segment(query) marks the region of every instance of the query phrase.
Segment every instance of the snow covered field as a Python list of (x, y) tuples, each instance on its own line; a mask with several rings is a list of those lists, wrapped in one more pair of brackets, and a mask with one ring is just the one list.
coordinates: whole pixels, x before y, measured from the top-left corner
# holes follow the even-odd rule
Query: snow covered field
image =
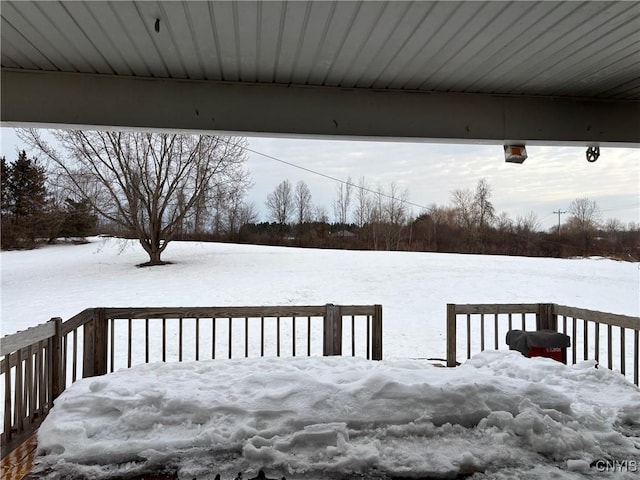
[(40, 431), (40, 445), (49, 455), (42, 460), (63, 478), (80, 471), (96, 478), (111, 467), (82, 467), (100, 456), (100, 461), (126, 461), (125, 470), (135, 471), (144, 458), (148, 465), (176, 466), (182, 478), (213, 478), (215, 471), (226, 473), (264, 468), (268, 475), (295, 478), (343, 478), (347, 476), (451, 476), (475, 473), (475, 478), (636, 478), (640, 462), (640, 392), (620, 375), (584, 362), (571, 368), (546, 359), (527, 359), (514, 352), (485, 352), (458, 369), (441, 369), (411, 358), (444, 357), (446, 303), (554, 303), (636, 316), (640, 314), (640, 265), (601, 259), (549, 259), (421, 253), (338, 251), (224, 244), (172, 243), (164, 255), (173, 265), (141, 269), (133, 266), (146, 260), (141, 248), (115, 240), (94, 238), (87, 246), (58, 245), (27, 252), (2, 252), (2, 336), (59, 316), (65, 319), (90, 306), (171, 306), (383, 304), (384, 319), (384, 363), (345, 358), (221, 360), (173, 364), (149, 364), (76, 383), (62, 395)]
[(354, 304), (382, 304), (384, 309), (384, 358), (411, 357), (444, 357), (446, 303), (554, 303), (635, 316), (640, 315), (640, 264), (602, 259), (557, 259), (424, 253), (321, 250), (245, 245), (180, 242), (170, 244), (163, 258), (176, 263), (166, 266), (140, 269), (133, 266), (148, 260), (139, 246), (117, 240), (93, 238), (90, 244), (77, 246), (65, 245), (45, 247), (38, 250), (4, 252), (0, 254), (2, 282), (2, 336), (41, 323), (57, 316), (66, 319), (90, 307), (293, 305)]

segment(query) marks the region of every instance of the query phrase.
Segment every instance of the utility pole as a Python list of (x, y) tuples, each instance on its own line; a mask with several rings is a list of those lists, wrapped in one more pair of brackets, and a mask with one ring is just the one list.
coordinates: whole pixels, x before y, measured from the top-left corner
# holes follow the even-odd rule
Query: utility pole
[(553, 213), (558, 215), (558, 235), (560, 235), (561, 221), (561, 214), (563, 214), (567, 213), (566, 211), (562, 211), (560, 208), (558, 211), (554, 211)]

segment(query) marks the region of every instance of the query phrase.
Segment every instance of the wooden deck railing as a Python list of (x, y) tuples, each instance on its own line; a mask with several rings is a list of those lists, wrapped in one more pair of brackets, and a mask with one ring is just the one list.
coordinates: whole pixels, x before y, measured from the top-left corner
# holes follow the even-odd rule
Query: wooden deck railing
[[(447, 366), (455, 366), (460, 359), (458, 347), (466, 348), (466, 359), (470, 359), (473, 353), (490, 348), (495, 349), (508, 348), (505, 341), (506, 332), (512, 329), (531, 330), (551, 329), (568, 335), (572, 340), (567, 352), (567, 361), (574, 364), (582, 360), (594, 360), (603, 365), (601, 354), (606, 353), (606, 366), (610, 369), (618, 369), (638, 386), (640, 372), (639, 357), (639, 348), (640, 318), (554, 304), (448, 304), (447, 309)], [(462, 324), (466, 327), (460, 333), (458, 327)], [(614, 362), (614, 358), (619, 358), (619, 363)]]
[(329, 304), (320, 306), (200, 307), (196, 308), (99, 308), (87, 309), (63, 323), (58, 317), (44, 324), (2, 338), (0, 342), (0, 389), (4, 390), (4, 426), (1, 436), (3, 457), (38, 427), (52, 406), (55, 398), (68, 386), (79, 379), (103, 374), (134, 365), (154, 361), (177, 361), (225, 358), (271, 356), (352, 355), (374, 360), (382, 360), (382, 305), (335, 305)]

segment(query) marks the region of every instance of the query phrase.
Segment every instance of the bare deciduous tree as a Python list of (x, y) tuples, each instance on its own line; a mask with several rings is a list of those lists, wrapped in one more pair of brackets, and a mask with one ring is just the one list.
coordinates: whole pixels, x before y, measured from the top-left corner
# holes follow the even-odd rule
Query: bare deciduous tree
[(43, 153), (67, 175), (71, 192), (90, 202), (95, 211), (110, 222), (135, 235), (149, 256), (148, 266), (162, 264), (161, 256), (169, 243), (187, 222), (200, 223), (198, 218), (213, 192), (221, 186), (232, 190), (247, 179), (247, 173), (243, 170), (244, 154), (240, 140), (205, 135), (162, 134), (145, 132), (56, 130), (50, 132), (65, 153), (60, 153), (43, 139), (37, 130), (21, 130), (19, 137)]
[(308, 187), (304, 181), (299, 181), (296, 185), (294, 196), (294, 205), (296, 220), (299, 225), (311, 221), (313, 206), (311, 202), (312, 197)]
[(456, 210), (456, 220), (459, 226), (470, 233), (475, 224), (474, 211), (474, 200), (473, 193), (468, 189), (461, 190), (460, 188), (452, 192), (452, 201)]
[(482, 231), (492, 224), (495, 218), (495, 210), (493, 205), (490, 200), (491, 194), (491, 188), (486, 179), (480, 179), (477, 183), (473, 206), (475, 217), (475, 222), (478, 228)]
[(363, 176), (361, 177), (358, 184), (355, 200), (354, 221), (359, 228), (362, 228), (368, 220), (371, 211), (373, 207), (373, 202), (370, 195), (370, 189)]
[(351, 201), (352, 181), (350, 176), (345, 182), (340, 182), (336, 187), (336, 191), (337, 197), (334, 203), (334, 214), (336, 223), (343, 224), (348, 224), (350, 201)]
[(271, 219), (275, 222), (281, 225), (286, 225), (291, 218), (293, 206), (293, 197), (291, 185), (288, 180), (285, 180), (280, 183), (272, 193), (268, 194), (266, 204)]
[(577, 198), (569, 205), (569, 211), (571, 215), (568, 222), (570, 226), (582, 232), (589, 232), (597, 229), (600, 221), (600, 211), (596, 201), (585, 198)]

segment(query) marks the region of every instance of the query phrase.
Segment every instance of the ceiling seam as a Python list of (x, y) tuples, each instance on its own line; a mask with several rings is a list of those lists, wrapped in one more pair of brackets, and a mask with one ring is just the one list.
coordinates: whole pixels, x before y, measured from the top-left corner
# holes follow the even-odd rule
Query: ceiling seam
[(276, 72), (279, 66), (284, 31), (286, 19), (286, 15), (287, 3), (285, 2), (281, 4), (280, 19), (278, 31), (278, 36), (277, 40), (275, 56), (273, 64), (273, 69), (271, 78), (273, 83), (276, 83)]
[[(616, 31), (609, 29), (598, 37), (585, 45), (579, 47), (575, 47), (573, 51), (563, 50), (564, 56), (551, 64), (545, 64), (546, 69), (539, 72), (541, 74), (548, 72), (554, 67), (565, 62), (567, 58), (571, 58), (577, 51), (581, 51), (590, 46), (602, 41), (603, 38), (615, 34)], [(637, 22), (639, 18), (630, 18), (628, 21), (624, 22), (615, 29), (617, 30), (633, 22)], [(595, 55), (611, 45), (609, 43), (606, 47), (602, 47), (590, 56), (595, 56)], [(520, 88), (530, 82), (530, 79), (517, 85), (515, 88)], [(626, 11), (617, 15), (608, 21), (616, 19), (625, 15)], [(588, 36), (589, 32), (586, 32), (573, 42), (572, 43)], [(604, 21), (595, 28), (600, 28), (604, 26), (609, 22)], [(568, 67), (560, 70), (560, 72), (566, 71)], [(557, 70), (555, 74), (559, 73)]]
[[(513, 27), (509, 22), (505, 22), (505, 27), (494, 37), (487, 43), (481, 47), (482, 51), (491, 45), (499, 42), (505, 32), (507, 32)], [(438, 83), (433, 86), (434, 89), (442, 88), (442, 84), (449, 82), (452, 77), (456, 75), (459, 71), (465, 67), (464, 63), (456, 67), (444, 78)], [(529, 7), (525, 10), (521, 16), (525, 16), (530, 15), (532, 11), (538, 6), (536, 3), (531, 3)], [(465, 87), (463, 86), (458, 89), (458, 91), (465, 91)], [(508, 7), (501, 11), (501, 15), (508, 10)], [(496, 18), (494, 21), (498, 20)]]
[(305, 84), (309, 84), (309, 79), (314, 69), (315, 65), (317, 65), (320, 54), (325, 45), (326, 41), (327, 34), (336, 11), (337, 4), (334, 0), (331, 4), (330, 10), (328, 15), (319, 41), (317, 46), (312, 60), (311, 65), (308, 70), (305, 80)]
[[(570, 17), (570, 15), (580, 9), (581, 5), (579, 3), (578, 6), (553, 22), (546, 30), (547, 31), (551, 29), (566, 19)], [(568, 5), (569, 3), (558, 2), (555, 6), (556, 7), (541, 18), (542, 21), (548, 17), (553, 17), (554, 12), (565, 5)], [(494, 71), (490, 70), (481, 77), (476, 80), (468, 86), (468, 91), (474, 91), (473, 88), (476, 84), (481, 82)], [(520, 53), (531, 45), (525, 42), (522, 46), (511, 54), (510, 59), (517, 58)], [(507, 72), (514, 70), (517, 67), (528, 59), (523, 59), (519, 62), (511, 65)]]
[(182, 3), (182, 5), (189, 29), (196, 56), (200, 70), (201, 76), (203, 79), (207, 79), (206, 71), (204, 66), (204, 62), (202, 58), (201, 49), (195, 34), (195, 30), (193, 20), (190, 12), (188, 8), (188, 3)]
[[(104, 62), (109, 68), (112, 74), (116, 74), (115, 70), (111, 64), (104, 56), (89, 36), (79, 24), (76, 19), (71, 13), (68, 9), (64, 2), (60, 2), (61, 6), (79, 31), (80, 31), (87, 41), (93, 48), (97, 54), (101, 57)], [(84, 6), (84, 2), (78, 4)], [(97, 70), (94, 66), (94, 70), (98, 71)]]
[[(461, 7), (461, 3), (457, 3), (453, 11), (447, 15), (446, 21), (441, 23), (428, 37), (421, 47), (405, 64), (406, 69), (406, 65), (413, 64), (422, 53), (428, 44), (441, 32), (444, 27), (458, 11)], [(426, 69), (427, 64), (432, 60), (433, 56), (432, 54), (428, 59), (422, 62), (416, 73), (415, 73), (408, 79), (403, 82), (403, 89), (417, 76), (418, 72), (421, 72)], [(389, 83), (390, 84), (395, 82), (401, 69), (398, 69), (396, 73)]]
[[(137, 3), (134, 0), (133, 5), (138, 15), (138, 19), (141, 23), (145, 32), (147, 33), (147, 35), (157, 54), (168, 78), (172, 78), (172, 75), (168, 67), (162, 54), (159, 49), (151, 32), (145, 21), (144, 17)], [(155, 75), (151, 72), (154, 77)]]
[[(386, 11), (389, 4), (385, 3), (383, 7), (378, 14), (375, 20), (370, 27), (364, 40), (360, 45), (355, 53), (354, 58), (358, 58), (370, 40), (372, 34), (376, 29), (381, 19)], [(343, 86), (344, 79), (349, 76), (349, 74), (353, 68), (355, 62), (350, 62), (347, 69), (346, 73), (343, 74), (341, 79), (338, 81), (338, 85)]]
[[(396, 50), (394, 54), (392, 55), (392, 59), (395, 59), (398, 55), (406, 46), (409, 42), (416, 34), (429, 16), (432, 12), (436, 5), (436, 3), (431, 3), (429, 8), (423, 15), (419, 22), (415, 26), (412, 30), (410, 34), (406, 36), (406, 37), (402, 43)], [(377, 76), (372, 83), (373, 86), (379, 81), (380, 77), (384, 75), (388, 70), (391, 63), (392, 62), (388, 62), (384, 69)], [(402, 70), (402, 68), (398, 67), (395, 74), (390, 81), (389, 81), (381, 88), (386, 88), (391, 82), (397, 78), (398, 72)], [(405, 67), (408, 62), (405, 62)], [(432, 38), (432, 34), (431, 36), (428, 38)]]
[[(390, 38), (396, 31), (401, 22), (403, 21), (411, 7), (411, 3), (407, 3), (407, 5), (404, 11), (400, 17), (395, 23), (393, 27), (390, 32), (382, 43), (382, 49), (388, 43)], [(358, 87), (358, 85), (361, 81), (363, 77), (369, 70), (371, 66), (379, 55), (374, 55), (369, 61), (367, 65), (363, 70), (359, 77), (355, 81), (353, 86)], [(370, 87), (372, 84), (371, 82), (368, 86)], [(379, 49), (378, 54), (379, 54), (380, 50)]]
[(347, 39), (349, 36), (355, 23), (356, 19), (360, 13), (362, 5), (362, 1), (358, 1), (357, 6), (351, 16), (341, 40), (331, 61), (329, 67), (326, 72), (320, 83), (322, 85), (324, 85), (331, 74), (336, 63), (342, 52)]
[(212, 29), (213, 40), (216, 52), (217, 58), (217, 62), (221, 80), (224, 81), (225, 79), (224, 66), (222, 61), (219, 38), (217, 31), (216, 23), (216, 19), (214, 11), (214, 7), (212, 2), (207, 2), (209, 13), (210, 21)]
[(142, 62), (147, 72), (150, 77), (154, 77), (153, 73), (151, 69), (144, 56), (140, 51), (138, 45), (134, 42), (129, 33), (120, 16), (114, 8), (112, 2), (107, 2), (106, 5), (108, 5), (117, 21), (121, 27), (122, 31), (127, 38), (129, 43), (133, 48)]
[[(103, 34), (106, 41), (112, 48), (112, 49), (120, 58), (129, 70), (134, 77), (135, 75), (135, 71), (125, 57), (121, 53), (120, 49), (118, 49), (111, 39), (111, 38), (104, 29), (101, 22), (97, 19), (94, 13), (90, 7), (90, 3), (83, 2), (83, 4), (90, 17), (91, 17), (98, 27)], [(116, 74), (117, 74), (116, 70), (111, 63), (105, 57), (105, 61), (109, 64)]]
[[(160, 15), (166, 26), (167, 33), (174, 50), (178, 57), (178, 61), (185, 78), (191, 78), (187, 69), (177, 41), (170, 21), (161, 1), (158, 4)], [(156, 31), (157, 35), (150, 34), (155, 45), (156, 43), (156, 39), (161, 33)], [(164, 58), (164, 55), (158, 49), (158, 53)], [(173, 76), (169, 70), (167, 65), (169, 76)], [(192, 35), (191, 27), (190, 29), (191, 35)], [(162, 27), (160, 29), (162, 32)]]

